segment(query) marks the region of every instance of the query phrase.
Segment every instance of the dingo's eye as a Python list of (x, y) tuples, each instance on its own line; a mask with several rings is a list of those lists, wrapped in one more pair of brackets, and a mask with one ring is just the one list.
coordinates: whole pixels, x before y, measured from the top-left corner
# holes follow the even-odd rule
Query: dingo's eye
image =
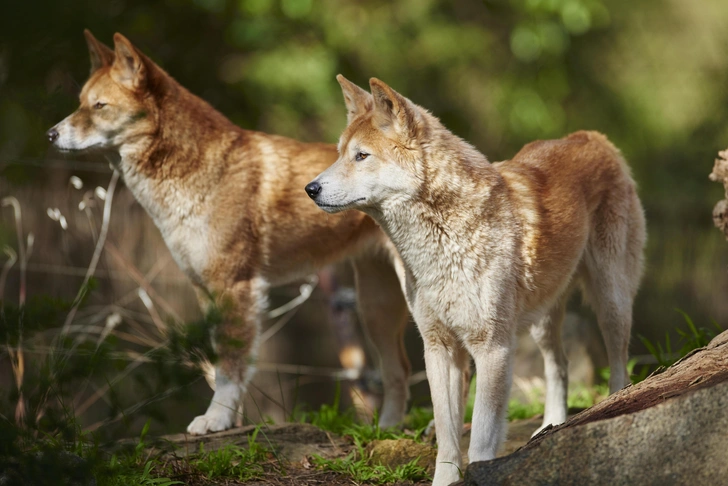
[(362, 161), (366, 159), (370, 154), (369, 154), (362, 152), (358, 152), (355, 157), (355, 160), (358, 161)]
[(98, 102), (93, 105), (93, 108), (97, 110), (102, 108), (107, 105), (105, 104), (107, 103)]

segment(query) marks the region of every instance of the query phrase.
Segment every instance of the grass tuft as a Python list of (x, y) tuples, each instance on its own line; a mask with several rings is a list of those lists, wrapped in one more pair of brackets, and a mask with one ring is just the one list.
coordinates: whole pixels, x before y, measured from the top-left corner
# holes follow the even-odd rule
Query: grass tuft
[(374, 440), (396, 439), (407, 438), (417, 440), (421, 439), (424, 431), (432, 417), (432, 412), (427, 412), (423, 409), (412, 408), (417, 416), (411, 426), (404, 429), (394, 427), (383, 429), (378, 426), (378, 416), (375, 412), (372, 423), (360, 423), (356, 415), (356, 410), (352, 407), (342, 411), (340, 404), (340, 386), (337, 382), (336, 391), (332, 405), (324, 404), (316, 411), (303, 412), (299, 411), (294, 415), (299, 422), (309, 423), (327, 431), (343, 436), (349, 436), (354, 440), (366, 444)]
[(267, 462), (272, 455), (270, 450), (256, 442), (260, 430), (258, 426), (253, 433), (248, 436), (248, 444), (247, 448), (231, 444), (215, 451), (205, 452), (201, 443), (198, 457), (190, 462), (193, 467), (210, 479), (221, 477), (233, 477), (241, 481), (248, 481), (262, 478), (264, 473), (263, 463)]
[(353, 483), (387, 484), (408, 481), (416, 482), (431, 479), (427, 472), (422, 466), (418, 465), (419, 457), (414, 459), (406, 464), (397, 467), (393, 469), (382, 465), (376, 465), (370, 464), (366, 456), (363, 444), (357, 440), (356, 449), (344, 458), (325, 459), (319, 456), (313, 456), (313, 464), (322, 469), (351, 477)]
[[(687, 313), (680, 309), (675, 309), (684, 319), (687, 329), (683, 329), (679, 327), (675, 328), (675, 332), (679, 335), (679, 342), (674, 346), (670, 337), (670, 333), (666, 331), (664, 345), (659, 342), (653, 343), (645, 337), (638, 334), (639, 338), (650, 354), (655, 358), (658, 367), (668, 367), (684, 357), (694, 350), (708, 345), (711, 340), (724, 330), (713, 320), (710, 327), (700, 327), (696, 326), (692, 319)], [(645, 378), (648, 373), (644, 372)]]

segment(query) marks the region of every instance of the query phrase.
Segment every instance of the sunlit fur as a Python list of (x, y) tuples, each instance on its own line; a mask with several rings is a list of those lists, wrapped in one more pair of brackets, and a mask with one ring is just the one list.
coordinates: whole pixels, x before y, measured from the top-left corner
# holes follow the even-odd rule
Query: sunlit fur
[(469, 364), (469, 354), (474, 359), (477, 375), (469, 461), (494, 459), (503, 438), (517, 327), (529, 326), (543, 354), (547, 384), (544, 425), (561, 423), (566, 419), (567, 363), (561, 340), (561, 326), (567, 299), (573, 287), (580, 286), (596, 313), (605, 340), (611, 369), (610, 390), (615, 391), (629, 383), (626, 368), (633, 302), (642, 272), (645, 225), (643, 213), (628, 167), (617, 150), (598, 132), (578, 132), (562, 139), (529, 143), (509, 161), (493, 164), (470, 145), (448, 131), (436, 118), (377, 79), (370, 80), (371, 96), (340, 76), (350, 121), (339, 142), (339, 160), (314, 180), (322, 186), (314, 201), (330, 214), (354, 207), (372, 216), (392, 239), (405, 265), (407, 300), (424, 342), (426, 366), (433, 404), (438, 444), (435, 486), (457, 481), (461, 460), (459, 445), (464, 410), (462, 374)]
[(116, 155), (124, 181), (155, 222), (178, 265), (195, 285), (203, 307), (212, 299), (225, 303), (226, 317), (214, 334), (219, 359), (215, 372), (217, 386), (209, 410), (190, 424), (188, 431), (196, 435), (231, 428), (256, 361), (260, 323), (265, 311), (269, 287), (299, 279), (330, 263), (354, 256), (361, 316), (379, 355), (385, 394), (379, 423), (387, 427), (403, 420), (408, 391), (409, 363), (401, 344), (408, 311), (393, 264), (398, 261), (390, 242), (370, 218), (356, 212), (334, 216), (324, 214), (308, 201), (300, 187), (337, 158), (334, 145), (301, 143), (287, 138), (240, 129), (204, 101), (190, 93), (118, 33), (113, 51), (86, 32), (93, 70), (80, 95), (80, 108), (54, 128), (59, 133), (54, 145), (62, 150), (97, 150)]

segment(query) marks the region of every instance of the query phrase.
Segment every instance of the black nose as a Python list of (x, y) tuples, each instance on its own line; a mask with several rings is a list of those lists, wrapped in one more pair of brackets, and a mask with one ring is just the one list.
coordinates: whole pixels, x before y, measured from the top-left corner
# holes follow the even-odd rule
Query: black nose
[(309, 183), (305, 188), (306, 193), (308, 194), (311, 199), (315, 199), (320, 193), (322, 189), (322, 187), (320, 183), (314, 181), (314, 182)]
[(59, 135), (58, 131), (54, 128), (52, 128), (47, 132), (47, 136), (50, 143), (54, 142), (58, 139)]

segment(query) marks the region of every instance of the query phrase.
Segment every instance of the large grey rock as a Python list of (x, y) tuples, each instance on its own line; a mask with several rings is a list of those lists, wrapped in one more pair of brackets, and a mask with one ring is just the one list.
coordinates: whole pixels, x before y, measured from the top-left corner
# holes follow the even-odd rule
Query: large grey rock
[(713, 485), (728, 484), (728, 383), (723, 383), (639, 412), (562, 430), (543, 439), (537, 447), (525, 448), (501, 459), (473, 464), (468, 467), (464, 484), (469, 485), (659, 485)]
[(659, 374), (617, 393), (598, 405), (570, 419), (566, 424), (545, 432), (511, 455), (490, 461), (470, 464), (461, 485), (495, 485), (728, 485), (728, 333), (723, 333), (709, 345)]

